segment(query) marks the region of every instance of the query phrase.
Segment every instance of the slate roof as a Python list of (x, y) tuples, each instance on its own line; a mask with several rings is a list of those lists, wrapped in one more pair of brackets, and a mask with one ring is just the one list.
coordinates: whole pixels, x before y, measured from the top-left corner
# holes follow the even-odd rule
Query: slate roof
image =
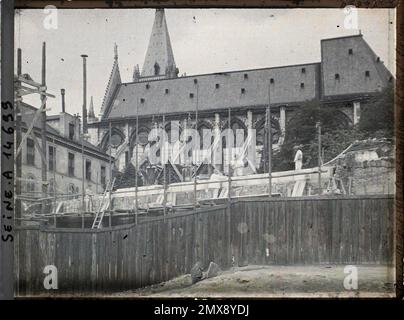
[[(314, 99), (318, 93), (318, 82), (319, 62), (307, 64), (219, 73), (181, 77), (177, 78), (126, 83), (119, 85), (112, 103), (105, 112), (103, 119), (119, 118), (136, 116), (138, 104), (138, 116), (190, 112), (195, 112), (198, 100), (198, 111), (221, 109), (230, 107), (235, 108), (249, 106), (264, 106), (268, 104), (268, 88), (271, 87), (271, 104), (282, 103), (295, 103)], [(274, 78), (274, 83), (270, 83), (270, 78)], [(301, 88), (301, 83), (304, 83), (304, 88)], [(305, 72), (301, 73), (304, 67)]]

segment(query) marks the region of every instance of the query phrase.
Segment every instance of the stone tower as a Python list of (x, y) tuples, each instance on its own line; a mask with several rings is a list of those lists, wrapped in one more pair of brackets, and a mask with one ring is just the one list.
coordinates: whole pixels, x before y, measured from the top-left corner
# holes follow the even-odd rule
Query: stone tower
[(178, 70), (176, 67), (166, 20), (164, 9), (156, 9), (154, 22), (142, 70), (139, 78), (157, 78), (161, 79), (166, 78), (175, 78), (178, 74)]

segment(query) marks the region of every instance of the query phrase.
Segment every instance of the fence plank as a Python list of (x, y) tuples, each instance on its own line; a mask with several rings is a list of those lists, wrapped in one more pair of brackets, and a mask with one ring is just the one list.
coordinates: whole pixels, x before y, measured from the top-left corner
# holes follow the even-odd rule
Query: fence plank
[(47, 293), (43, 286), (43, 267), (53, 263), (58, 269), (59, 293), (79, 294), (84, 293), (93, 295), (137, 288), (164, 281), (189, 272), (193, 265), (200, 260), (206, 269), (210, 261), (217, 262), (223, 270), (232, 266), (233, 256), (236, 265), (257, 264), (275, 264), (279, 265), (336, 263), (341, 264), (392, 263), (393, 253), (393, 197), (379, 197), (331, 198), (276, 199), (257, 201), (239, 201), (232, 204), (229, 211), (225, 206), (188, 213), (168, 215), (165, 219), (156, 219), (123, 228), (115, 227), (111, 229), (92, 230), (44, 229), (32, 227), (18, 227), (15, 253), (18, 264), (16, 277), (19, 296)]

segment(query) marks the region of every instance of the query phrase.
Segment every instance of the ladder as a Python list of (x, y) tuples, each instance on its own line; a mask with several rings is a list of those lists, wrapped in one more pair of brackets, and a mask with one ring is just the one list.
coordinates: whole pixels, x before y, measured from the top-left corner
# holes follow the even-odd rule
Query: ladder
[(102, 223), (103, 218), (106, 210), (107, 210), (110, 205), (109, 198), (105, 198), (107, 194), (112, 192), (112, 191), (116, 178), (114, 178), (111, 183), (111, 181), (110, 181), (105, 190), (102, 197), (101, 204), (99, 209), (96, 213), (96, 215), (92, 225), (92, 229), (99, 229)]

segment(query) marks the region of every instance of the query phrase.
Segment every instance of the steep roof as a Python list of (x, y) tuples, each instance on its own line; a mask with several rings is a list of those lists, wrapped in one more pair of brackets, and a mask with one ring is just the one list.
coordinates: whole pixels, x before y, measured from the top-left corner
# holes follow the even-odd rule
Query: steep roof
[[(195, 112), (197, 105), (199, 111), (217, 110), (226, 108), (259, 107), (268, 105), (268, 87), (271, 86), (271, 104), (281, 103), (286, 104), (315, 99), (318, 94), (317, 89), (319, 85), (316, 75), (319, 71), (319, 63), (307, 64), (279, 67), (190, 76), (141, 82), (124, 83), (120, 85), (113, 102), (105, 113), (105, 119), (135, 117), (137, 106), (139, 116), (155, 115), (164, 113), (171, 114), (189, 112)], [(275, 81), (270, 84), (271, 77)], [(301, 88), (301, 83), (304, 83), (304, 88)]]
[[(270, 101), (272, 105), (295, 105), (308, 100), (317, 99), (339, 99), (350, 97), (360, 98), (378, 92), (382, 86), (386, 86), (391, 75), (375, 55), (361, 35), (322, 40), (321, 44), (322, 56), (322, 62), (295, 65), (188, 76), (176, 78), (143, 78), (138, 81), (120, 84), (111, 102), (105, 110), (103, 120), (112, 119), (121, 119), (129, 117), (158, 115), (163, 113), (168, 114), (194, 113), (197, 107), (199, 111), (223, 110), (229, 107), (234, 108), (251, 108), (262, 107), (268, 104), (268, 91), (270, 87)], [(350, 56), (348, 48), (353, 48), (354, 54)], [(365, 76), (365, 71), (370, 69), (370, 76)], [(341, 81), (336, 80), (336, 75), (340, 75)]]
[(158, 75), (155, 72), (155, 65), (158, 63), (159, 75), (162, 75), (166, 74), (166, 70), (175, 70), (175, 63), (170, 38), (168, 31), (165, 15), (164, 9), (156, 9), (154, 22), (151, 35), (142, 70), (141, 77), (148, 77)]
[(105, 111), (112, 101), (114, 95), (117, 88), (121, 83), (121, 79), (118, 62), (118, 58), (117, 45), (115, 44), (114, 50), (115, 52), (114, 57), (114, 61), (112, 69), (108, 83), (106, 89), (102, 105), (100, 113), (101, 113), (102, 117), (104, 117), (104, 115)]

